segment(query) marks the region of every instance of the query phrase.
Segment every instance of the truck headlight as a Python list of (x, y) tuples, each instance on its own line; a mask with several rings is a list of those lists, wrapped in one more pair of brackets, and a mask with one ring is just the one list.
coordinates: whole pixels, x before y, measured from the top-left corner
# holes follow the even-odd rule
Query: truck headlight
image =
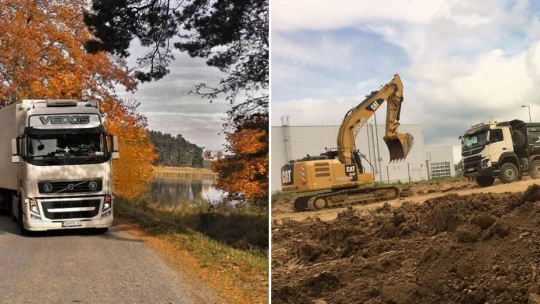
[(486, 168), (488, 166), (489, 158), (486, 158), (482, 160), (481, 163), (481, 168)]
[(111, 195), (105, 195), (103, 207), (103, 212), (111, 208), (112, 206), (112, 199)]
[(30, 211), (34, 213), (39, 215), (40, 214), (38, 205), (36, 200), (31, 198), (27, 198), (24, 200), (26, 204), (29, 204), (29, 207)]

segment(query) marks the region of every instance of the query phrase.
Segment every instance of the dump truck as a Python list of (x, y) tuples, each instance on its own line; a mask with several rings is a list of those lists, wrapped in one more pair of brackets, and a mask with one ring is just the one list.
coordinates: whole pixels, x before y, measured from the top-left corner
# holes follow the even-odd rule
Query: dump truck
[(380, 107), (384, 101), (388, 102), (386, 114), (386, 125), (385, 134), (383, 138), (390, 152), (390, 162), (404, 160), (413, 147), (414, 137), (410, 134), (398, 134), (401, 107), (404, 100), (403, 93), (403, 86), (400, 76), (396, 74), (392, 79), (378, 90), (372, 92), (361, 102), (346, 113), (344, 117), (337, 136), (337, 147), (317, 156), (307, 156), (301, 159), (291, 160), (281, 168), (281, 184), (283, 193), (298, 193), (322, 190), (329, 190), (331, 191), (310, 195), (299, 196), (291, 202), (296, 211), (315, 210), (327, 208), (348, 206), (361, 203), (369, 203), (397, 198), (400, 194), (398, 187), (378, 187), (360, 188), (360, 186), (374, 184), (373, 174), (367, 171), (366, 166), (373, 167), (356, 147), (355, 140), (361, 129)]
[(23, 100), (19, 102), (0, 108), (0, 208), (11, 213), (12, 218), (18, 225), (21, 234), (25, 235), (30, 231), (38, 231), (81, 228), (94, 228), (103, 233), (113, 224), (113, 198), (112, 160), (119, 158), (117, 137), (107, 134), (99, 108), (99, 101), (75, 100)]
[(521, 179), (525, 174), (534, 179), (540, 178), (540, 123), (527, 123), (516, 119), (511, 121), (499, 122), (495, 120), (489, 123), (481, 123), (473, 126), (460, 137), (461, 143), (461, 153), (463, 161), (462, 169), (464, 176), (475, 179), (476, 183), (481, 187), (491, 186), (497, 177), (503, 183), (511, 183)]

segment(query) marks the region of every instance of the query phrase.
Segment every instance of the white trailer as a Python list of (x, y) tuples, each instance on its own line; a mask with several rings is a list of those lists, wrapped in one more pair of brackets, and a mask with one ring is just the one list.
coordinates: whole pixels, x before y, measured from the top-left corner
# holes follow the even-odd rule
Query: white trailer
[[(12, 162), (12, 147), (11, 143), (12, 139), (16, 138), (18, 134), (16, 130), (17, 126), (17, 121), (20, 121), (20, 117), (21, 111), (16, 112), (16, 106), (13, 105), (0, 109), (0, 189), (16, 191), (17, 187), (17, 164)], [(19, 113), (19, 118), (15, 117)]]
[(23, 235), (28, 231), (37, 231), (80, 228), (95, 228), (102, 232), (106, 232), (113, 222), (113, 198), (112, 159), (118, 158), (117, 139), (106, 132), (97, 102), (91, 101), (63, 100), (24, 100), (20, 103), (12, 104), (0, 109), (0, 208), (9, 210)]

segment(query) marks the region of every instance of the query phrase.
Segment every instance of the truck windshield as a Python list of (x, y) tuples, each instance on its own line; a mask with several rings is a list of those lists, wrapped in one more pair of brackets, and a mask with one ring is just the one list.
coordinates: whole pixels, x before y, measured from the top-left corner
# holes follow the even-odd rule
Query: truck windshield
[(481, 144), (486, 142), (487, 136), (488, 131), (478, 133), (474, 134), (465, 136), (462, 139), (462, 148), (467, 148), (477, 144)]
[(41, 160), (49, 164), (50, 162), (57, 163), (82, 164), (89, 163), (100, 163), (106, 161), (107, 148), (105, 135), (101, 133), (49, 134), (29, 134), (27, 144), (27, 156), (35, 160)]

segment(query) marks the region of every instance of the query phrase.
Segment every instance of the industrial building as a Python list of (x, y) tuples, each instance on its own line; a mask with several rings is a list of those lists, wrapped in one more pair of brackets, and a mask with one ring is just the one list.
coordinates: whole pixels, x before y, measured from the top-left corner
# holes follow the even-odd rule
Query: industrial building
[[(420, 124), (400, 125), (399, 133), (410, 133), (414, 138), (414, 145), (406, 159), (397, 163), (389, 164), (389, 153), (383, 138), (385, 130), (385, 125), (375, 125), (368, 122), (363, 128), (356, 139), (356, 146), (364, 156), (363, 165), (367, 171), (372, 173), (376, 181), (385, 183), (417, 181), (434, 177), (454, 176), (455, 174), (452, 146), (438, 147), (424, 147), (423, 128)], [(324, 153), (327, 149), (336, 148), (336, 141), (340, 125), (328, 126), (289, 126), (286, 116), (282, 120), (282, 126), (272, 126), (271, 132), (271, 192), (281, 190), (280, 177), (280, 169), (287, 161), (304, 157), (308, 155), (314, 156)]]

